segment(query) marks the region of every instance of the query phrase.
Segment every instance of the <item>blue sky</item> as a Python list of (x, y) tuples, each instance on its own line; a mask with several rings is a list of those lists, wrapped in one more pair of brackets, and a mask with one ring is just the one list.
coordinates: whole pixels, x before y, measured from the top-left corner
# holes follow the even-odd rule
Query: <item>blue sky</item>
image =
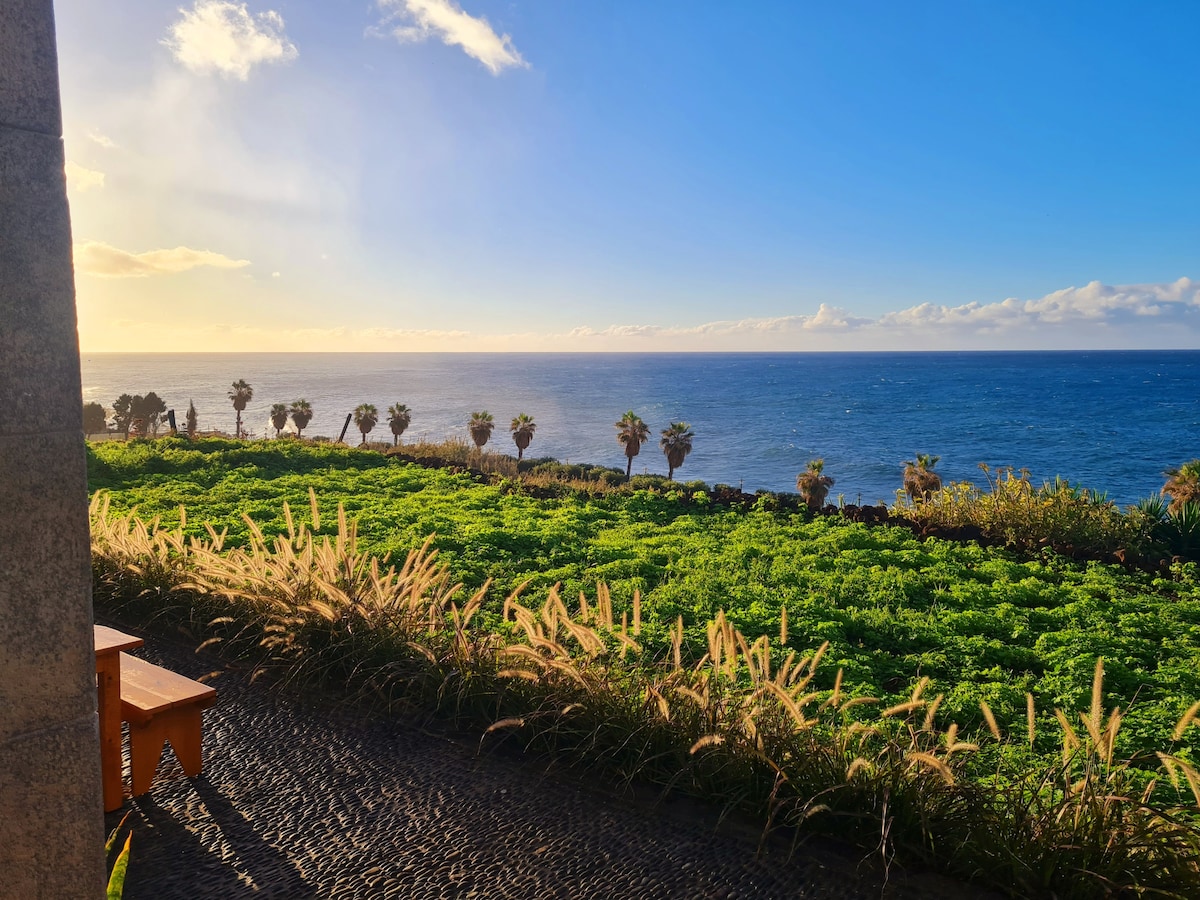
[(1200, 346), (1200, 71), (1194, 51), (1200, 8), (1186, 3), (709, 3), (542, 0), (190, 0), (186, 2), (59, 0), (56, 5), (83, 350), (728, 350)]

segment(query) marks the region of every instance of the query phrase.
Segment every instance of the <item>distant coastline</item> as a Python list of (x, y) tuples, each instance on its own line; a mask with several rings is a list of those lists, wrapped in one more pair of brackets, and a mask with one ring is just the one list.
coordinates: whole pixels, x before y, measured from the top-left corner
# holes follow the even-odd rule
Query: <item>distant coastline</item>
[[(1101, 491), (1125, 505), (1157, 491), (1163, 471), (1200, 451), (1200, 350), (1020, 351), (889, 351), (762, 353), (261, 353), (107, 353), (82, 356), (84, 397), (108, 406), (119, 393), (156, 390), (179, 415), (194, 400), (203, 430), (233, 431), (234, 411), (225, 396), (232, 381), (244, 377), (255, 389), (244, 419), (253, 435), (273, 434), (266, 417), (272, 403), (306, 398), (316, 413), (307, 434), (337, 437), (346, 413), (359, 403), (406, 403), (413, 411), (411, 438), (463, 437), (470, 412), (486, 408), (503, 424), (522, 411), (535, 417), (539, 431), (528, 453), (562, 460), (624, 467), (612, 424), (625, 410), (633, 408), (656, 432), (672, 421), (688, 421), (696, 432), (695, 449), (677, 476), (757, 490), (791, 491), (808, 460), (820, 456), (847, 502), (891, 502), (900, 483), (901, 462), (920, 452), (937, 454), (945, 479), (979, 481), (978, 463), (1029, 468), (1037, 481), (1058, 475)], [(666, 465), (656, 447), (645, 448), (634, 470), (665, 473)]]

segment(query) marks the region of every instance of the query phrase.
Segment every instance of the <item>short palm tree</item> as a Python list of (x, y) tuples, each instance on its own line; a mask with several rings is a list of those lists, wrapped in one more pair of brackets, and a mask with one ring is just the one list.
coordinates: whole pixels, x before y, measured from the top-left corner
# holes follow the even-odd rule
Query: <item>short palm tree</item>
[(523, 453), (528, 447), (532, 440), (537, 426), (533, 419), (526, 414), (522, 413), (512, 420), (510, 428), (514, 442), (518, 450), (518, 462), (523, 458)]
[(807, 465), (807, 469), (797, 477), (797, 489), (809, 509), (813, 511), (819, 510), (824, 504), (830, 488), (836, 483), (832, 477), (823, 475), (824, 459), (813, 459)]
[(187, 434), (190, 440), (195, 438), (198, 426), (198, 421), (197, 412), (194, 406), (194, 402), (189, 399), (189, 407), (186, 415), (185, 426)]
[(243, 378), (233, 383), (228, 395), (236, 412), (236, 429), (235, 436), (240, 439), (243, 435), (242, 420), (242, 413), (253, 396), (253, 389)]
[(615, 424), (617, 431), (616, 440), (624, 446), (624, 451), (627, 458), (627, 481), (631, 476), (631, 472), (633, 459), (639, 454), (641, 446), (650, 438), (650, 429), (642, 419), (631, 410), (626, 413)]
[(282, 431), (287, 425), (289, 418), (289, 410), (287, 405), (282, 403), (276, 403), (272, 405), (270, 413), (270, 419), (276, 430), (276, 438), (281, 437)]
[(398, 403), (389, 407), (388, 412), (389, 418), (388, 423), (391, 431), (394, 437), (394, 446), (398, 445), (400, 438), (411, 422), (411, 411), (406, 405)]
[(928, 500), (934, 492), (940, 490), (942, 483), (940, 476), (932, 470), (941, 457), (927, 454), (918, 454), (915, 461), (905, 461), (904, 466), (903, 483), (905, 491), (914, 503), (919, 499)]
[(354, 411), (354, 421), (356, 426), (362, 434), (362, 445), (366, 444), (367, 434), (374, 428), (378, 421), (378, 410), (373, 404), (365, 403), (359, 405)]
[(300, 437), (304, 428), (311, 422), (313, 415), (313, 411), (311, 406), (307, 400), (303, 399), (295, 400), (291, 405), (290, 410), (291, 418), (297, 429), (297, 437)]
[(484, 446), (488, 441), (494, 428), (494, 420), (492, 415), (486, 411), (472, 412), (468, 427), (469, 432), (472, 439), (481, 453)]
[(692, 441), (695, 435), (690, 429), (690, 425), (685, 422), (674, 422), (661, 432), (660, 445), (668, 462), (669, 469), (668, 480), (672, 480), (674, 470), (682, 465), (686, 457), (692, 451)]
[(1180, 511), (1187, 503), (1200, 503), (1200, 459), (1193, 459), (1176, 468), (1167, 470), (1164, 474), (1168, 479), (1161, 490), (1161, 494), (1172, 498), (1169, 509), (1173, 512)]

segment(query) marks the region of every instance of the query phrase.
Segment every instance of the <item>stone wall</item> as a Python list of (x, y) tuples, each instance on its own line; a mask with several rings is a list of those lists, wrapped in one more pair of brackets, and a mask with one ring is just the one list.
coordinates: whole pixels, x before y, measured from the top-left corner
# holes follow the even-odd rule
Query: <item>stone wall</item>
[(91, 626), (90, 569), (78, 346), (52, 0), (3, 0), (0, 4), (0, 895), (27, 898), (100, 897), (103, 893), (103, 825)]

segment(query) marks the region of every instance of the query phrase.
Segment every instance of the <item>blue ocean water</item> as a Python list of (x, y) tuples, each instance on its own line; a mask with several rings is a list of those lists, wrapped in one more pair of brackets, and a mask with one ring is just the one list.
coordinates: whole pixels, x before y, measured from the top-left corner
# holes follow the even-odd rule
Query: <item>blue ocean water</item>
[[(1200, 455), (1200, 351), (1106, 351), (1102, 352), (995, 352), (708, 354), (86, 354), (82, 360), (84, 398), (109, 406), (120, 393), (158, 392), (182, 419), (190, 398), (197, 406), (200, 428), (233, 431), (235, 413), (226, 395), (232, 382), (243, 377), (255, 390), (243, 419), (253, 435), (273, 434), (267, 417), (271, 404), (306, 398), (316, 413), (305, 434), (337, 437), (346, 414), (365, 401), (381, 409), (401, 401), (414, 411), (407, 439), (464, 436), (471, 411), (486, 409), (496, 417), (495, 447), (512, 453), (506, 423), (521, 411), (532, 415), (539, 426), (528, 455), (625, 467), (613, 424), (629, 408), (645, 419), (656, 436), (635, 461), (634, 472), (667, 473), (656, 433), (673, 421), (689, 421), (695, 432), (694, 450), (676, 477), (781, 491), (794, 490), (796, 474), (818, 456), (847, 502), (893, 501), (904, 461), (922, 452), (941, 456), (937, 469), (945, 480), (981, 480), (978, 463), (1028, 468), (1037, 481), (1058, 476), (1103, 491), (1122, 505), (1159, 491), (1163, 470)], [(371, 437), (391, 440), (384, 421)]]

